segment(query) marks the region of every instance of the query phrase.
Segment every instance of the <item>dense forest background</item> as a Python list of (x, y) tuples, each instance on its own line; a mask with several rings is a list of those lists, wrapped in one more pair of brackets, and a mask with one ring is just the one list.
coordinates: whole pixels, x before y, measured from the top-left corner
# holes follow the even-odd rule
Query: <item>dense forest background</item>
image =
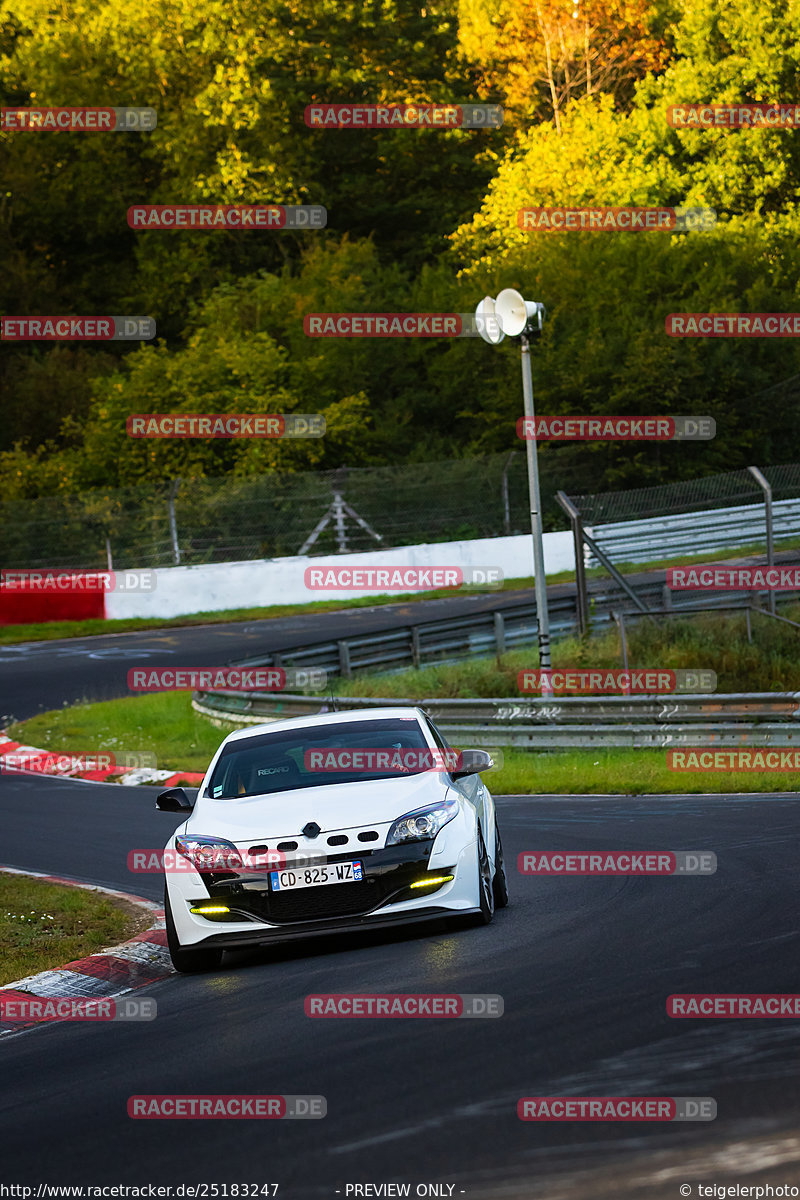
[[(673, 129), (665, 121), (669, 104), (797, 100), (800, 95), (800, 3), (796, 0), (656, 0), (435, 0), (422, 6), (402, 0), (150, 0), (133, 8), (104, 0), (4, 0), (0, 5), (0, 105), (131, 105), (156, 107), (159, 127), (149, 134), (0, 133), (0, 310), (6, 314), (150, 314), (159, 324), (156, 344), (3, 344), (0, 353), (0, 502), (169, 479), (433, 461), (520, 448), (514, 425), (522, 407), (518, 348), (513, 342), (308, 339), (302, 318), (307, 311), (472, 311), (479, 298), (510, 286), (546, 304), (549, 319), (533, 355), (537, 409), (543, 413), (706, 413), (717, 419), (717, 440), (689, 445), (545, 446), (550, 469), (581, 480), (584, 493), (800, 459), (798, 343), (790, 339), (671, 339), (663, 331), (670, 311), (796, 311), (798, 306), (800, 129)], [(130, 441), (124, 417), (145, 412), (324, 412), (327, 438), (297, 442)], [(323, 232), (132, 232), (125, 221), (130, 204), (199, 203), (322, 203), (329, 211)], [(483, 102), (501, 102), (507, 117), (501, 130), (318, 131), (305, 127), (304, 108), (312, 102)], [(705, 233), (521, 233), (515, 214), (522, 205), (703, 205), (717, 210), (718, 226)]]

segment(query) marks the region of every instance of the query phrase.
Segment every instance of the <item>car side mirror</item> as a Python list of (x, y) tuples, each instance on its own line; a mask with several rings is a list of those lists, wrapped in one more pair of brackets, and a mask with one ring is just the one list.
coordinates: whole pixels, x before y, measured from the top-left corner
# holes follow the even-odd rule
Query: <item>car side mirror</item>
[(174, 787), (159, 794), (154, 805), (158, 810), (166, 812), (190, 813), (194, 806), (194, 801), (190, 800), (183, 787)]
[(494, 761), (488, 751), (477, 749), (461, 751), (458, 757), (458, 765), (450, 772), (453, 779), (464, 778), (494, 767)]

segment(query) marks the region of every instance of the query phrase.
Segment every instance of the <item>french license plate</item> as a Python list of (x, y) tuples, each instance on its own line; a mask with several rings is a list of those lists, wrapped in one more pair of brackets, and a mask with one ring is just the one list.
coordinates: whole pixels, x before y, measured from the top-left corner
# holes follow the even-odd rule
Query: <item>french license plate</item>
[(361, 861), (348, 862), (316, 867), (283, 870), (270, 872), (271, 891), (275, 892), (358, 881), (363, 881), (363, 871)]

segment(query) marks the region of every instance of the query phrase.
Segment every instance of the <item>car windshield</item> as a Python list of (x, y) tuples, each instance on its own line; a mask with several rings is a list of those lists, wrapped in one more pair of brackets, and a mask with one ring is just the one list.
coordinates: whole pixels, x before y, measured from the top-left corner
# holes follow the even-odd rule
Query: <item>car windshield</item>
[(228, 799), (342, 783), (393, 778), (415, 774), (432, 767), (437, 751), (430, 749), (416, 716), (323, 724), (264, 734), (229, 742), (224, 748), (212, 774), (207, 793), (212, 799)]

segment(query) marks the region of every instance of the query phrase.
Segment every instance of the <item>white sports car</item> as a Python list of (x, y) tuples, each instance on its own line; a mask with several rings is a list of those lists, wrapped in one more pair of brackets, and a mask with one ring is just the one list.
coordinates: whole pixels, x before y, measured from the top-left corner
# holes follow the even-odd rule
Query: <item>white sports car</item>
[(181, 787), (159, 794), (155, 807), (187, 816), (165, 848), (165, 903), (168, 944), (175, 968), (184, 973), (218, 968), (224, 950), (346, 930), (382, 927), (420, 920), (470, 914), (486, 925), (509, 898), (494, 801), (478, 774), (494, 765), (488, 752), (475, 750), (456, 755), (422, 710), (408, 707), (387, 707), (366, 711), (343, 711), (264, 724), (232, 733), (219, 746), (193, 804)]

